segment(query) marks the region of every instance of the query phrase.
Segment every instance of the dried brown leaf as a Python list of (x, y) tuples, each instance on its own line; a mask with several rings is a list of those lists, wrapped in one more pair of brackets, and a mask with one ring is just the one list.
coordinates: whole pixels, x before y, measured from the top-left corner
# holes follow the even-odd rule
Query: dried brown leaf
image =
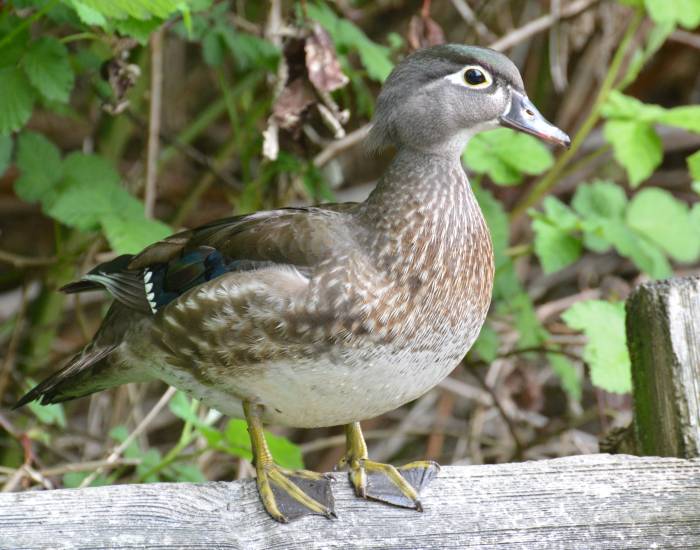
[(343, 73), (337, 58), (334, 46), (328, 34), (318, 23), (314, 23), (310, 35), (306, 38), (305, 47), (305, 59), (309, 79), (316, 89), (322, 92), (332, 92), (346, 85), (349, 81), (348, 77)]
[(273, 108), (273, 116), (281, 128), (288, 130), (295, 129), (300, 124), (303, 114), (312, 104), (316, 102), (316, 96), (313, 90), (306, 80), (302, 78), (297, 78), (286, 85), (275, 101)]
[(407, 39), (410, 46), (414, 50), (446, 43), (445, 42), (445, 36), (443, 31), (439, 24), (430, 17), (426, 15), (418, 15), (412, 17), (409, 23), (409, 27)]

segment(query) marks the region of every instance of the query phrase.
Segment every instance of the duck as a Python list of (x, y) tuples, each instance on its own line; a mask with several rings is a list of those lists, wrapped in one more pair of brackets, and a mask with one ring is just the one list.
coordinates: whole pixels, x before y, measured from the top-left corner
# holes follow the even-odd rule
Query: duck
[(346, 450), (341, 462), (358, 497), (422, 511), (420, 494), (440, 470), (433, 461), (418, 461), (399, 467), (370, 460), (360, 422), (404, 405), (432, 389), (457, 366), (478, 337), (490, 306), (494, 274), (493, 248), (488, 228), (460, 160), (462, 152), (472, 136), (501, 125), (565, 147), (571, 143), (567, 134), (545, 119), (528, 98), (518, 68), (504, 54), (482, 47), (451, 44), (417, 50), (397, 64), (381, 89), (366, 146), (379, 153), (393, 146), (396, 154), (365, 202), (276, 209), (226, 218), (174, 234), (134, 255), (123, 255), (99, 265), (61, 290), (68, 293), (103, 290), (114, 299), (94, 338), (60, 370), (37, 385), (18, 401), (17, 407), (36, 400), (44, 404), (59, 403), (127, 383), (161, 380), (224, 414), (247, 421), (261, 502), (271, 517), (282, 523), (310, 514), (335, 516), (331, 476), (313, 471), (284, 469), (274, 462), (263, 433), (264, 423), (303, 428), (345, 426)]

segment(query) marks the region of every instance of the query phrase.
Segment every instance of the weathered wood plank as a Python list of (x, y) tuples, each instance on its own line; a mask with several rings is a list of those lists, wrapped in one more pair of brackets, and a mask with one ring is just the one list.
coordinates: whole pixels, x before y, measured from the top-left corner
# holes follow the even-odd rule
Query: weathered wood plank
[(423, 514), (356, 499), (343, 473), (336, 474), (337, 521), (312, 516), (288, 525), (278, 524), (268, 518), (260, 505), (253, 480), (229, 483), (125, 485), (76, 490), (0, 494), (0, 548), (232, 548), (239, 549), (285, 548), (298, 549), (329, 548), (355, 549), (372, 548), (403, 549), (434, 548), (486, 549), (557, 549), (700, 548), (700, 460), (593, 455), (535, 462), (489, 466), (445, 467), (423, 500), (426, 510)]
[(700, 277), (676, 278), (643, 284), (634, 291), (627, 301), (627, 336), (632, 366), (635, 408), (635, 431), (639, 454), (684, 457), (700, 457)]

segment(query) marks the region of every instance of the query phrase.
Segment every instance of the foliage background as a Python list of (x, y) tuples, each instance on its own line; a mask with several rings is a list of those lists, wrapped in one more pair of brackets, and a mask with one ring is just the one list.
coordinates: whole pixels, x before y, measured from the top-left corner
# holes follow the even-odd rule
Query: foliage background
[[(227, 479), (251, 474), (246, 427), (156, 383), (125, 387), (66, 404), (10, 412), (9, 407), (23, 392), (90, 340), (108, 303), (101, 294), (67, 298), (55, 289), (117, 253), (133, 252), (175, 230), (232, 214), (291, 204), (363, 199), (389, 159), (369, 156), (361, 147), (377, 92), (396, 61), (416, 47), (446, 41), (490, 45), (509, 54), (521, 69), (531, 98), (541, 111), (575, 138), (569, 152), (553, 151), (524, 135), (500, 129), (473, 139), (464, 155), (471, 181), (493, 232), (498, 276), (491, 314), (476, 346), (445, 382), (415, 402), (364, 424), (373, 459), (399, 463), (426, 456), (447, 463), (486, 463), (595, 452), (599, 435), (630, 420), (630, 364), (625, 345), (623, 302), (631, 287), (645, 279), (697, 273), (700, 254), (700, 54), (700, 0), (552, 1), (504, 0), (256, 2), (207, 0), (17, 0), (0, 2), (0, 482), (5, 490), (136, 481)], [(343, 436), (338, 429), (281, 432), (268, 435), (277, 459), (285, 465), (329, 470), (343, 454)], [(315, 69), (308, 56), (324, 60)]]

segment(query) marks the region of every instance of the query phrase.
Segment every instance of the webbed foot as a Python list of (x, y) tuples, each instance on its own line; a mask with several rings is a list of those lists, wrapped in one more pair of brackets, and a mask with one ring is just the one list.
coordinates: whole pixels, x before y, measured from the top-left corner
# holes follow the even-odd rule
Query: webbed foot
[(437, 475), (440, 469), (438, 464), (432, 461), (416, 461), (397, 468), (391, 465), (372, 461), (367, 458), (367, 448), (358, 422), (346, 426), (347, 446), (347, 454), (341, 461), (340, 466), (348, 466), (350, 481), (359, 497), (375, 500), (402, 507), (415, 509), (419, 511), (423, 510), (419, 496), (421, 492)]
[(258, 491), (265, 509), (273, 519), (285, 523), (306, 515), (313, 514), (322, 515), (328, 518), (335, 517), (334, 506), (334, 499), (331, 488), (332, 476), (305, 470), (292, 470), (283, 468), (274, 463), (264, 436), (263, 425), (260, 417), (261, 407), (244, 401), (243, 406), (250, 436), (256, 470)]
[(282, 468), (271, 462), (259, 468), (256, 465), (258, 490), (265, 509), (277, 521), (285, 523), (310, 514), (322, 515), (328, 518), (335, 517), (334, 506), (334, 499), (331, 488), (332, 477), (307, 470), (290, 470)]

